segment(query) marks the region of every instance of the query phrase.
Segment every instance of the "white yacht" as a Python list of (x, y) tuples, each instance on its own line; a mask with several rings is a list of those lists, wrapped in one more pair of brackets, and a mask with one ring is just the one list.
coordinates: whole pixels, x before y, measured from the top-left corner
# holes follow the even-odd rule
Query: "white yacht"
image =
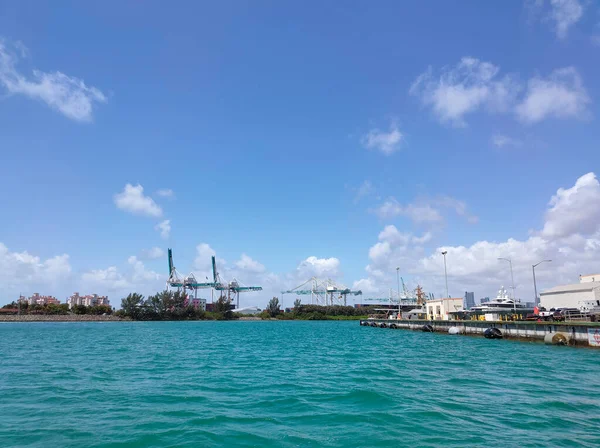
[(503, 287), (501, 287), (496, 298), (487, 302), (481, 304), (477, 306), (471, 307), (470, 312), (489, 313), (513, 310), (522, 311), (528, 309), (526, 305), (521, 303), (520, 300), (510, 298), (507, 290)]

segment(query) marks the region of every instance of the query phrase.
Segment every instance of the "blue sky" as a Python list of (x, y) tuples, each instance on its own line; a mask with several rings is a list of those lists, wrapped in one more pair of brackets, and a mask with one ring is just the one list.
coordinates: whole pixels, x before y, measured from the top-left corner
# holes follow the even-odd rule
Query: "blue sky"
[[(265, 291), (243, 299), (260, 305), (271, 295), (315, 275), (328, 276), (375, 297), (394, 287), (396, 265), (413, 287), (418, 282), (435, 295), (444, 293), (440, 250), (447, 247), (451, 296), (475, 289), (476, 297), (491, 295), (508, 277), (497, 256), (513, 256), (519, 296), (531, 297), (530, 256), (552, 257), (554, 261), (540, 275), (541, 290), (559, 281), (576, 282), (578, 274), (600, 270), (593, 249), (598, 242), (600, 195), (595, 173), (600, 165), (597, 99), (600, 95), (600, 6), (594, 1), (534, 0), (522, 2), (320, 2), (214, 2), (143, 2), (56, 2), (0, 1), (0, 203), (4, 218), (0, 222), (0, 303), (12, 300), (20, 291), (48, 293), (63, 299), (72, 291), (107, 293), (116, 304), (123, 293), (133, 289), (149, 293), (163, 286), (166, 278), (166, 257), (154, 248), (173, 247), (178, 270), (206, 274), (205, 260), (215, 251), (226, 276), (265, 286)], [(169, 233), (156, 227), (168, 220)], [(160, 196), (159, 190), (171, 190), (171, 197)]]

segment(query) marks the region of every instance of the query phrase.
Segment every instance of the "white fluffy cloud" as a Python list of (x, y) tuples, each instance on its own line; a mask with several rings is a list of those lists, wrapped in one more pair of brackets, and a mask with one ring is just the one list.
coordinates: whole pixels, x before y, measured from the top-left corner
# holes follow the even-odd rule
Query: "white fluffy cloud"
[(141, 254), (142, 258), (150, 260), (157, 259), (161, 258), (165, 256), (165, 254), (164, 250), (158, 247), (152, 247), (151, 249), (143, 250)]
[(449, 123), (455, 126), (466, 126), (465, 116), (480, 109), (491, 111), (504, 111), (508, 110), (519, 90), (519, 86), (514, 82), (510, 76), (498, 77), (499, 67), (472, 57), (463, 57), (455, 67), (444, 69), (439, 77), (435, 76), (431, 68), (419, 76), (408, 91), (419, 98), (424, 106), (429, 106), (442, 123)]
[(265, 266), (245, 254), (242, 254), (239, 260), (235, 262), (235, 266), (240, 270), (254, 273), (261, 273), (265, 271)]
[(196, 246), (196, 255), (194, 263), (194, 269), (202, 271), (206, 271), (211, 269), (211, 258), (217, 254), (208, 243), (201, 243)]
[(524, 99), (516, 108), (517, 117), (524, 123), (535, 123), (549, 117), (560, 118), (580, 117), (584, 116), (590, 100), (577, 71), (574, 67), (566, 67), (555, 71), (546, 79), (537, 76), (529, 81), (527, 91)]
[(567, 38), (568, 30), (582, 18), (584, 10), (582, 3), (578, 0), (550, 0), (551, 9), (550, 14), (550, 18), (554, 21), (556, 34), (559, 39)]
[(113, 306), (119, 306), (119, 299), (131, 292), (137, 292), (148, 295), (165, 288), (167, 274), (162, 275), (146, 268), (143, 263), (134, 256), (130, 256), (127, 261), (128, 265), (127, 269), (121, 271), (115, 266), (111, 266), (105, 269), (96, 269), (85, 272), (81, 275), (81, 286), (88, 291), (96, 291), (103, 294), (108, 293), (111, 298)]
[(474, 216), (467, 213), (467, 208), (465, 202), (448, 196), (438, 196), (431, 198), (423, 197), (419, 198), (413, 203), (403, 205), (394, 197), (389, 198), (373, 211), (378, 216), (382, 219), (386, 220), (399, 216), (404, 216), (408, 218), (416, 224), (431, 224), (440, 223), (444, 221), (442, 210), (446, 209), (453, 210), (457, 215), (465, 217), (470, 223), (476, 223), (478, 219)]
[(114, 204), (120, 209), (133, 214), (151, 217), (161, 217), (163, 212), (160, 206), (158, 206), (152, 198), (144, 195), (142, 186), (138, 184), (139, 185), (134, 186), (130, 184), (126, 184), (123, 191), (114, 196)]
[(397, 127), (395, 123), (392, 123), (388, 132), (386, 132), (376, 128), (371, 130), (365, 135), (361, 139), (362, 144), (368, 149), (374, 149), (379, 151), (386, 155), (390, 155), (399, 150), (404, 139), (403, 135)]
[(545, 222), (541, 235), (550, 238), (565, 237), (573, 234), (590, 235), (596, 232), (600, 227), (600, 184), (594, 173), (590, 172), (580, 177), (573, 187), (566, 189), (560, 188), (550, 201), (550, 207), (546, 213)]
[(313, 276), (320, 277), (336, 277), (340, 275), (340, 260), (334, 257), (328, 258), (318, 258), (314, 256), (310, 256), (301, 262), (296, 269), (299, 278), (307, 279)]
[(27, 50), (20, 42), (11, 45), (8, 41), (0, 38), (0, 83), (9, 94), (21, 94), (34, 99), (39, 100), (71, 119), (82, 122), (88, 122), (92, 120), (94, 106), (98, 103), (105, 103), (108, 99), (99, 89), (86, 85), (83, 80), (57, 71), (50, 73), (34, 70), (32, 76), (28, 77), (19, 72), (17, 65), (20, 59), (27, 56)]
[(131, 284), (118, 269), (116, 266), (112, 266), (105, 269), (97, 269), (91, 270), (82, 274), (82, 279), (83, 283), (93, 290), (109, 291), (110, 292), (121, 290), (131, 289)]
[(396, 266), (400, 267), (402, 273), (410, 275), (414, 283), (422, 283), (427, 292), (433, 292), (437, 295), (444, 293), (444, 262), (441, 252), (447, 250), (448, 276), (451, 295), (461, 297), (466, 290), (475, 291), (478, 297), (493, 295), (501, 285), (510, 286), (510, 272), (506, 263), (498, 260), (499, 257), (512, 257), (517, 295), (524, 300), (533, 300), (531, 265), (548, 258), (554, 261), (536, 269), (539, 290), (559, 284), (578, 282), (578, 274), (594, 273), (600, 263), (600, 184), (593, 172), (580, 177), (571, 188), (559, 188), (551, 199), (545, 215), (543, 229), (524, 240), (512, 238), (500, 242), (478, 241), (468, 246), (441, 246), (426, 255), (421, 241), (410, 234), (399, 232), (394, 226), (387, 226), (379, 235), (378, 241), (370, 248), (369, 255), (370, 263), (367, 267), (368, 278), (360, 280), (361, 284), (381, 285), (380, 292), (394, 284)]
[[(585, 116), (590, 99), (579, 74), (574, 67), (566, 67), (555, 70), (546, 78), (535, 76), (529, 80), (525, 94), (520, 100), (518, 97), (523, 88), (510, 75), (499, 79), (499, 66), (470, 57), (463, 57), (457, 66), (450, 69), (444, 69), (439, 77), (434, 76), (432, 68), (419, 76), (410, 89), (410, 93), (418, 97), (424, 106), (430, 107), (442, 123), (449, 123), (455, 126), (466, 126), (466, 115), (481, 110), (500, 112), (514, 112), (520, 121), (527, 124), (533, 124), (548, 118), (580, 118)], [(499, 135), (492, 138), (493, 143), (500, 147), (510, 144), (516, 145), (518, 141)]]
[(155, 230), (159, 231), (161, 236), (164, 240), (169, 238), (171, 229), (170, 220), (164, 220), (155, 226)]
[(428, 223), (439, 222), (443, 220), (442, 215), (429, 204), (408, 204), (404, 206), (399, 203), (396, 198), (392, 197), (386, 200), (385, 202), (375, 209), (375, 213), (382, 219), (389, 219), (401, 215), (407, 217), (416, 223)]
[(72, 269), (69, 260), (69, 255), (65, 254), (59, 255), (43, 260), (39, 256), (33, 255), (26, 251), (20, 252), (11, 252), (6, 245), (0, 242), (0, 284), (2, 284), (2, 291), (0, 291), (0, 298), (7, 301), (16, 300), (19, 292), (28, 293), (39, 292), (43, 293), (45, 288), (54, 287), (70, 279)]

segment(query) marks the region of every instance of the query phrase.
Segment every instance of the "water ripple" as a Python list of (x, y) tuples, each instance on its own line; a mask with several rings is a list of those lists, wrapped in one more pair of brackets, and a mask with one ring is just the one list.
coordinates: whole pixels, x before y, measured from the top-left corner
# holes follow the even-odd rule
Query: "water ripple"
[(600, 446), (600, 351), (571, 349), (538, 344), (369, 328), (350, 322), (159, 322), (155, 323), (57, 323), (0, 325), (0, 446), (5, 447), (110, 447), (281, 446), (285, 447), (408, 446), (430, 447), (569, 446)]

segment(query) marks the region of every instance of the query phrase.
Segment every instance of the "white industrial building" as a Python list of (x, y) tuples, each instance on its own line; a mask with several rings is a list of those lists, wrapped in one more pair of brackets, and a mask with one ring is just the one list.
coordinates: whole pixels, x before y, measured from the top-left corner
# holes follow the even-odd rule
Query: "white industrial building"
[(463, 298), (441, 298), (439, 299), (431, 299), (426, 301), (427, 318), (431, 320), (450, 320), (451, 316), (449, 313), (455, 312), (463, 309)]
[(572, 284), (559, 286), (549, 289), (540, 293), (540, 305), (548, 310), (554, 308), (584, 308), (595, 305), (600, 306), (600, 274), (587, 275), (580, 276), (580, 282), (576, 284)]

